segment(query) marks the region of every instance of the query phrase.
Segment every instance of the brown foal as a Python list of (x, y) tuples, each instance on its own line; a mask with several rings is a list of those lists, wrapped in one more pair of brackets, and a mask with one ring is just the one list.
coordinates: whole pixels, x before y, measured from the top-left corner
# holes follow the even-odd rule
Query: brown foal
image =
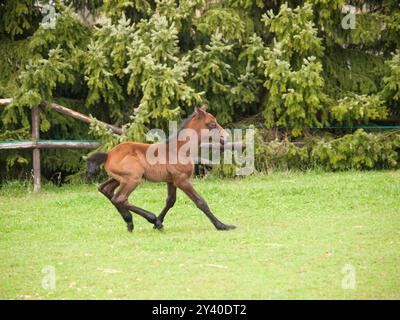
[[(193, 156), (190, 152), (186, 152), (186, 157), (176, 157), (187, 142), (178, 140), (172, 152), (170, 147), (171, 139), (163, 143), (155, 144), (146, 144), (131, 142), (125, 142), (118, 145), (107, 153), (97, 153), (88, 158), (88, 173), (93, 174), (99, 165), (104, 162), (104, 167), (110, 178), (99, 186), (98, 190), (108, 198), (118, 210), (128, 227), (128, 231), (132, 232), (134, 227), (132, 219), (131, 211), (143, 217), (155, 226), (154, 228), (161, 230), (165, 216), (176, 200), (176, 191), (179, 187), (210, 220), (218, 230), (233, 230), (235, 226), (224, 224), (213, 215), (206, 202), (195, 190), (190, 179), (194, 169), (194, 163)], [(143, 178), (153, 182), (166, 182), (168, 193), (165, 206), (158, 217), (154, 214), (144, 209), (138, 207), (128, 202), (128, 197), (139, 184)], [(193, 114), (186, 119), (178, 132), (187, 129), (189, 140), (194, 141), (196, 148), (200, 145), (202, 133), (206, 130), (218, 135), (221, 143), (225, 141), (228, 134), (218, 123), (215, 118), (203, 108), (196, 108)], [(154, 164), (149, 161), (149, 155), (163, 156), (166, 161)], [(191, 131), (196, 137), (190, 136)], [(157, 147), (154, 152), (151, 147)]]

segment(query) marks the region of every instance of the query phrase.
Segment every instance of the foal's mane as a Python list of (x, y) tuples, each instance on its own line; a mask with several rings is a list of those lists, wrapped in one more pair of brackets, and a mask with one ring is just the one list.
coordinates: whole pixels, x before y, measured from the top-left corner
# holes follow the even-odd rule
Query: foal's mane
[(183, 120), (180, 126), (177, 131), (177, 133), (178, 133), (187, 127), (188, 123), (196, 116), (196, 112), (194, 112), (186, 118), (184, 119)]
[(180, 132), (187, 127), (188, 123), (196, 116), (196, 112), (194, 112), (186, 118), (182, 120), (181, 124), (177, 131), (171, 134), (171, 132), (166, 142), (167, 143), (168, 143), (173, 139), (175, 139)]

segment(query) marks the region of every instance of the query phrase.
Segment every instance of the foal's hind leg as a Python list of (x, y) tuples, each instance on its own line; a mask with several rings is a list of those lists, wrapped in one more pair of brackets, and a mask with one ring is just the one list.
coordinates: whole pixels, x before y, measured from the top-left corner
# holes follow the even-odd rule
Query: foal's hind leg
[(133, 205), (128, 202), (128, 198), (130, 194), (137, 186), (140, 182), (140, 180), (133, 179), (126, 182), (121, 182), (121, 186), (117, 192), (113, 197), (111, 201), (117, 206), (121, 208), (127, 209), (145, 218), (149, 222), (154, 224), (155, 228), (161, 230), (163, 227), (161, 222), (156, 215), (148, 211)]
[(133, 219), (132, 221), (132, 216), (129, 210), (119, 207), (115, 204), (112, 202), (112, 198), (114, 195), (114, 190), (119, 186), (119, 182), (115, 179), (111, 178), (99, 186), (98, 190), (108, 198), (113, 204), (119, 212), (122, 217), (127, 224), (127, 228), (129, 232), (132, 232), (134, 228)]

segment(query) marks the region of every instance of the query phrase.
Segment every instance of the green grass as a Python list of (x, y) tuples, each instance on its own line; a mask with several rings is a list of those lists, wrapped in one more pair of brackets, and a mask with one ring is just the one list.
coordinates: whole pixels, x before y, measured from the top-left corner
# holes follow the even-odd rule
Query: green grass
[[(95, 185), (68, 185), (61, 188), (46, 186), (41, 194), (34, 194), (25, 187), (11, 184), (4, 186), (0, 191), (0, 299), (206, 299), (297, 299), (326, 298), (341, 299), (400, 299), (400, 172), (380, 172), (314, 173), (275, 174), (268, 176), (254, 176), (238, 180), (220, 180), (215, 178), (195, 181), (195, 186), (204, 197), (216, 215), (224, 222), (238, 225), (235, 231), (218, 232), (182, 192), (178, 192), (178, 202), (165, 219), (163, 233), (153, 229), (142, 217), (134, 216), (135, 228), (133, 234), (127, 233), (125, 224), (107, 199), (98, 193)], [(158, 213), (165, 202), (166, 185), (145, 183), (134, 192), (130, 200), (137, 205)], [(350, 263), (356, 272), (356, 288), (342, 289), (342, 267)], [(48, 290), (42, 289), (42, 268), (53, 266), (56, 272), (56, 289)]]

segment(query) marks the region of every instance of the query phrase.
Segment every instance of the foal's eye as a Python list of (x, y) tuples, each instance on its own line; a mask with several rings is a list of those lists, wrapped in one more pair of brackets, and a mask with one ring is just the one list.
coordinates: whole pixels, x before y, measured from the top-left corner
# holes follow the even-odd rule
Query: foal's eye
[(215, 129), (216, 127), (216, 123), (213, 121), (207, 123), (207, 127), (211, 129)]

